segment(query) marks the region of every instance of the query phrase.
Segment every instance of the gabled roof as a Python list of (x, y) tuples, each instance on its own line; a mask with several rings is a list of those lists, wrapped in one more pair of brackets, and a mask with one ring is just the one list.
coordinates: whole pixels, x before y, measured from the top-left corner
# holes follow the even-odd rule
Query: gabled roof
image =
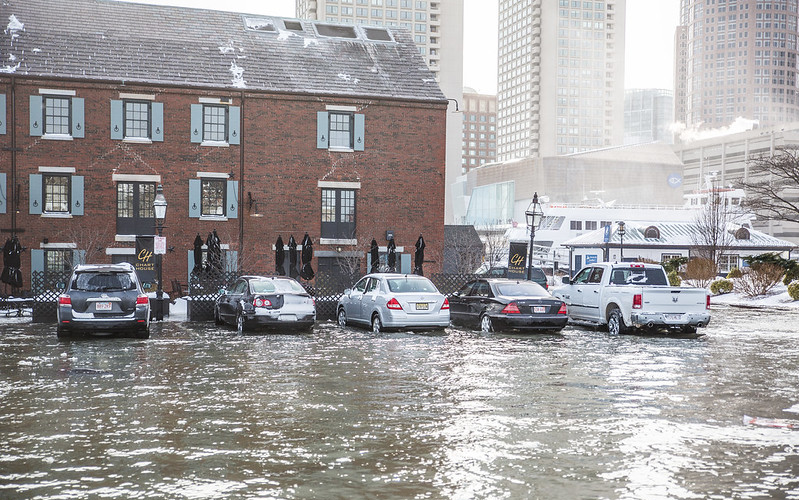
[(367, 28), (342, 25), (337, 28), (325, 28), (325, 23), (209, 10), (140, 4), (109, 0), (3, 0), (0, 18), (8, 24), (0, 34), (0, 72), (18, 75), (208, 87), (300, 94), (390, 98), (439, 102), (445, 98), (408, 32), (394, 28)]
[[(696, 246), (693, 238), (695, 223), (691, 222), (628, 222), (625, 226), (625, 234), (623, 240), (624, 247), (639, 248), (681, 247), (685, 248)], [(773, 250), (786, 251), (798, 248), (794, 243), (774, 237), (746, 227), (749, 237), (744, 239), (735, 238), (733, 228), (730, 228), (732, 238), (729, 248), (739, 250)], [(582, 248), (599, 248), (605, 246), (604, 237), (604, 227), (566, 241), (562, 245), (567, 247)], [(621, 240), (617, 225), (613, 225), (609, 241), (610, 245), (615, 247), (619, 245)], [(645, 234), (648, 227), (657, 227), (660, 238), (646, 238)]]

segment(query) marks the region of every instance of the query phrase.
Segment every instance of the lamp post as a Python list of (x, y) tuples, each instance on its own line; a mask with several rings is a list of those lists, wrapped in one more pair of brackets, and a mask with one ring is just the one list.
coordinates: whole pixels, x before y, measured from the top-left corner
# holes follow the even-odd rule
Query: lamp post
[(527, 274), (527, 280), (532, 280), (532, 267), (533, 251), (535, 231), (538, 225), (540, 225), (543, 215), (538, 199), (537, 191), (528, 207), (525, 213), (528, 227), (530, 228), (530, 241)]
[(620, 239), (620, 261), (623, 262), (623, 239), (626, 232), (625, 228), (625, 224), (623, 221), (619, 221), (618, 224), (618, 232)]
[[(167, 202), (163, 193), (163, 185), (158, 185), (153, 203), (153, 207), (156, 220), (156, 226), (159, 238), (161, 238), (163, 230), (167, 207)], [(155, 319), (159, 321), (163, 321), (163, 295), (162, 272), (162, 253), (157, 253), (157, 281), (156, 304)]]

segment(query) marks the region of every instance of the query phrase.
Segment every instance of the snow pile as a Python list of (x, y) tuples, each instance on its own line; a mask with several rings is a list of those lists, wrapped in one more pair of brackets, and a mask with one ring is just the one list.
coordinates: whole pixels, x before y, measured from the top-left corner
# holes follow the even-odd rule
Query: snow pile
[[(13, 46), (14, 40), (19, 36), (19, 32), (24, 30), (24, 24), (19, 21), (14, 14), (9, 16), (9, 22), (4, 32), (11, 35), (11, 46)], [(21, 66), (21, 61), (13, 64), (17, 59), (14, 54), (9, 53), (8, 59), (12, 64), (0, 66), (0, 73), (14, 73)]]
[(235, 62), (231, 62), (231, 65), (229, 71), (233, 74), (232, 85), (237, 88), (246, 88), (246, 83), (243, 76), (244, 69), (238, 66)]
[(799, 310), (799, 301), (794, 301), (788, 294), (786, 285), (779, 285), (774, 288), (770, 294), (751, 298), (735, 292), (724, 294), (711, 296), (711, 304), (720, 305), (729, 305), (741, 307), (764, 308), (773, 308), (782, 309), (787, 308)]

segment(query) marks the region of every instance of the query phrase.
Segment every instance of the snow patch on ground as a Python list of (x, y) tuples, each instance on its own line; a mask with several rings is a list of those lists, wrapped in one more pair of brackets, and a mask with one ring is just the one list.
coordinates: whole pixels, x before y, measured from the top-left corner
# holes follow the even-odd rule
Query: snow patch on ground
[(731, 293), (711, 296), (711, 304), (722, 304), (742, 307), (765, 308), (784, 308), (799, 309), (799, 301), (795, 301), (788, 295), (787, 286), (780, 284), (774, 288), (770, 294), (762, 296), (751, 298), (735, 292)]

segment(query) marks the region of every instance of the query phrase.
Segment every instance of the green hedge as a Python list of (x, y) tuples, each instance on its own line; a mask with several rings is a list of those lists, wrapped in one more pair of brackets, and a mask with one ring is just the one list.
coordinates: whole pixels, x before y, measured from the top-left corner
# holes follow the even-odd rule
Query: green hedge
[(789, 295), (794, 301), (799, 300), (799, 281), (792, 281), (788, 286), (788, 293)]
[(670, 286), (677, 287), (681, 286), (681, 282), (682, 280), (680, 276), (678, 274), (676, 270), (671, 270), (667, 275), (667, 276)]
[(720, 279), (715, 281), (710, 284), (710, 291), (715, 295), (733, 292), (733, 281), (726, 279)]

